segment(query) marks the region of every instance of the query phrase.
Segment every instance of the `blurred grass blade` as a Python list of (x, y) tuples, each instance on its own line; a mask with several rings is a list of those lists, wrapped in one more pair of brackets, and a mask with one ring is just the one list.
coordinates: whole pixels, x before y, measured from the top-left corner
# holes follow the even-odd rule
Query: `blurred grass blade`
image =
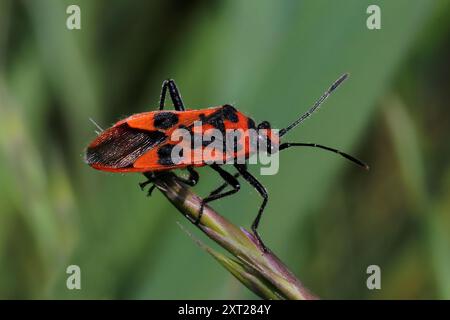
[(392, 137), (402, 176), (405, 182), (405, 186), (409, 191), (410, 198), (419, 210), (423, 210), (427, 205), (427, 190), (425, 180), (424, 164), (421, 154), (419, 143), (419, 134), (416, 129), (413, 120), (408, 112), (406, 107), (398, 97), (391, 96), (384, 101), (383, 114), (386, 122), (390, 131)]
[(270, 299), (274, 300), (283, 299), (282, 295), (277, 291), (277, 289), (270, 284), (261, 279), (257, 276), (250, 270), (243, 263), (237, 259), (230, 257), (228, 257), (207, 246), (199, 240), (195, 238), (192, 234), (179, 223), (179, 225), (198, 245), (212, 256), (225, 268), (247, 287), (255, 293), (262, 298), (266, 299)]

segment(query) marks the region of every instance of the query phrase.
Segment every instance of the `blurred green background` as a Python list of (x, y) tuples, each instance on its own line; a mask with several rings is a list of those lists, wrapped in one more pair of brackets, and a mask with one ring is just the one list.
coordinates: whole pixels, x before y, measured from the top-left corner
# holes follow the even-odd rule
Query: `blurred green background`
[[(175, 222), (180, 221), (199, 238), (214, 246), (184, 219), (158, 191), (149, 199), (136, 185), (144, 178), (137, 174), (113, 174), (94, 171), (83, 163), (83, 149), (96, 136), (89, 117), (106, 127), (128, 114), (156, 109), (162, 80), (174, 77), (188, 107), (196, 109), (230, 102), (259, 121), (268, 119), (276, 129), (286, 125), (304, 111), (341, 73), (350, 72), (351, 77), (326, 103), (322, 110), (288, 136), (289, 141), (317, 142), (344, 150), (371, 164), (368, 173), (330, 153), (305, 148), (283, 152), (278, 175), (261, 177), (271, 196), (260, 230), (264, 240), (306, 285), (321, 298), (402, 299), (450, 299), (450, 150), (448, 146), (450, 110), (448, 106), (450, 85), (450, 1), (442, 0), (248, 1), (118, 1), (0, 0), (0, 298), (234, 299), (257, 298), (188, 238)], [(248, 227), (256, 213), (261, 198), (245, 183), (240, 193), (212, 206), (237, 224)], [(370, 291), (366, 286), (366, 267), (372, 264), (381, 266), (383, 289)], [(220, 180), (209, 168), (202, 168), (198, 193), (205, 196)], [(72, 264), (81, 266), (81, 290), (66, 289), (66, 267)], [(368, 4), (380, 5), (382, 30), (370, 31), (366, 26)], [(80, 5), (82, 30), (66, 29), (67, 5)]]

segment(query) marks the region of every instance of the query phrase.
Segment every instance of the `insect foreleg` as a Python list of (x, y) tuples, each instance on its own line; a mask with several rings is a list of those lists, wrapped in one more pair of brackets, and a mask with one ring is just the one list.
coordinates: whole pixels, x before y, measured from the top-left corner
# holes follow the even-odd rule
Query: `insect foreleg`
[(235, 166), (243, 178), (249, 182), (257, 191), (262, 197), (263, 201), (259, 209), (257, 216), (252, 224), (251, 228), (254, 234), (264, 251), (267, 252), (267, 249), (257, 231), (258, 226), (264, 210), (268, 201), (268, 195), (267, 191), (263, 185), (252, 175), (247, 171), (246, 167), (242, 165), (236, 164)]

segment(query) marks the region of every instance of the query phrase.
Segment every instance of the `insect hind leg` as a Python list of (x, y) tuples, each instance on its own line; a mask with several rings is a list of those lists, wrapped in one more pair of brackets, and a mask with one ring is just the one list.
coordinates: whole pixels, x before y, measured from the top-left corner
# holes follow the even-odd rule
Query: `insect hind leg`
[[(217, 194), (224, 190), (229, 184), (230, 183), (224, 182), (223, 184), (211, 192), (209, 195), (210, 196)], [(236, 179), (239, 178), (240, 174), (239, 171), (232, 176)], [(243, 164), (243, 166), (245, 169), (247, 168), (247, 164)]]
[[(213, 164), (209, 166), (214, 170), (219, 173), (223, 180), (225, 180), (225, 184), (221, 186), (217, 189), (212, 192), (202, 201), (198, 216), (194, 224), (199, 224), (201, 220), (203, 213), (204, 205), (210, 202), (232, 195), (240, 190), (240, 185), (238, 181), (235, 176), (226, 171), (216, 164)], [(234, 189), (224, 192), (221, 191), (228, 185), (229, 185)]]
[(175, 176), (177, 180), (192, 187), (196, 185), (198, 183), (199, 179), (199, 175), (195, 169), (191, 167), (187, 167), (189, 174), (188, 178), (184, 178), (176, 175)]
[[(229, 184), (230, 183), (224, 182), (223, 184), (216, 189), (211, 192), (208, 196), (212, 196), (213, 195), (218, 194), (224, 190)], [(236, 179), (241, 175), (238, 173), (236, 173), (232, 176)]]

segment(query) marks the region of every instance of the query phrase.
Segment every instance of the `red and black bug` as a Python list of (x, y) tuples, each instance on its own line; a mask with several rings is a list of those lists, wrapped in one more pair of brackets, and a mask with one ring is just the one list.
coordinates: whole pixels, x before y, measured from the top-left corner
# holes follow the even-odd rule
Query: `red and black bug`
[[(267, 141), (268, 153), (297, 146), (315, 147), (336, 153), (367, 169), (367, 165), (354, 157), (333, 148), (313, 143), (292, 143), (288, 142), (280, 143), (280, 138), (309, 117), (340, 84), (349, 76), (345, 73), (322, 95), (308, 111), (287, 127), (274, 134), (268, 121), (263, 121), (257, 126), (253, 120), (230, 105), (224, 105), (206, 109), (194, 110), (185, 110), (180, 94), (173, 80), (167, 80), (163, 82), (158, 111), (145, 112), (133, 115), (118, 122), (101, 133), (87, 148), (85, 158), (86, 163), (98, 170), (114, 172), (142, 172), (148, 180), (140, 185), (142, 189), (167, 171), (175, 169), (187, 169), (189, 173), (188, 178), (176, 177), (182, 182), (193, 187), (197, 183), (200, 177), (194, 168), (207, 165), (217, 172), (221, 176), (225, 183), (210, 193), (203, 201), (203, 205), (210, 202), (233, 194), (239, 191), (240, 185), (237, 179), (241, 176), (256, 189), (263, 199), (257, 215), (252, 224), (251, 228), (264, 250), (266, 249), (257, 231), (260, 219), (268, 200), (268, 194), (265, 187), (247, 170), (246, 164), (238, 163), (232, 163), (238, 172), (233, 175), (224, 169), (217, 163), (208, 163), (202, 157), (202, 161), (175, 163), (172, 158), (172, 150), (176, 143), (171, 141), (171, 134), (177, 129), (184, 128), (192, 132), (194, 121), (202, 121), (201, 130), (205, 131), (212, 128), (224, 131), (225, 129), (256, 130), (259, 138)], [(243, 141), (244, 147), (241, 155), (247, 159), (258, 151)], [(163, 111), (168, 90), (176, 111)], [(228, 160), (229, 154), (224, 152), (217, 157), (223, 160)], [(240, 151), (235, 150), (231, 157), (237, 158)], [(154, 190), (154, 184), (149, 190), (149, 195)], [(224, 191), (227, 186), (231, 186), (232, 190)], [(200, 211), (197, 223), (202, 219)]]

